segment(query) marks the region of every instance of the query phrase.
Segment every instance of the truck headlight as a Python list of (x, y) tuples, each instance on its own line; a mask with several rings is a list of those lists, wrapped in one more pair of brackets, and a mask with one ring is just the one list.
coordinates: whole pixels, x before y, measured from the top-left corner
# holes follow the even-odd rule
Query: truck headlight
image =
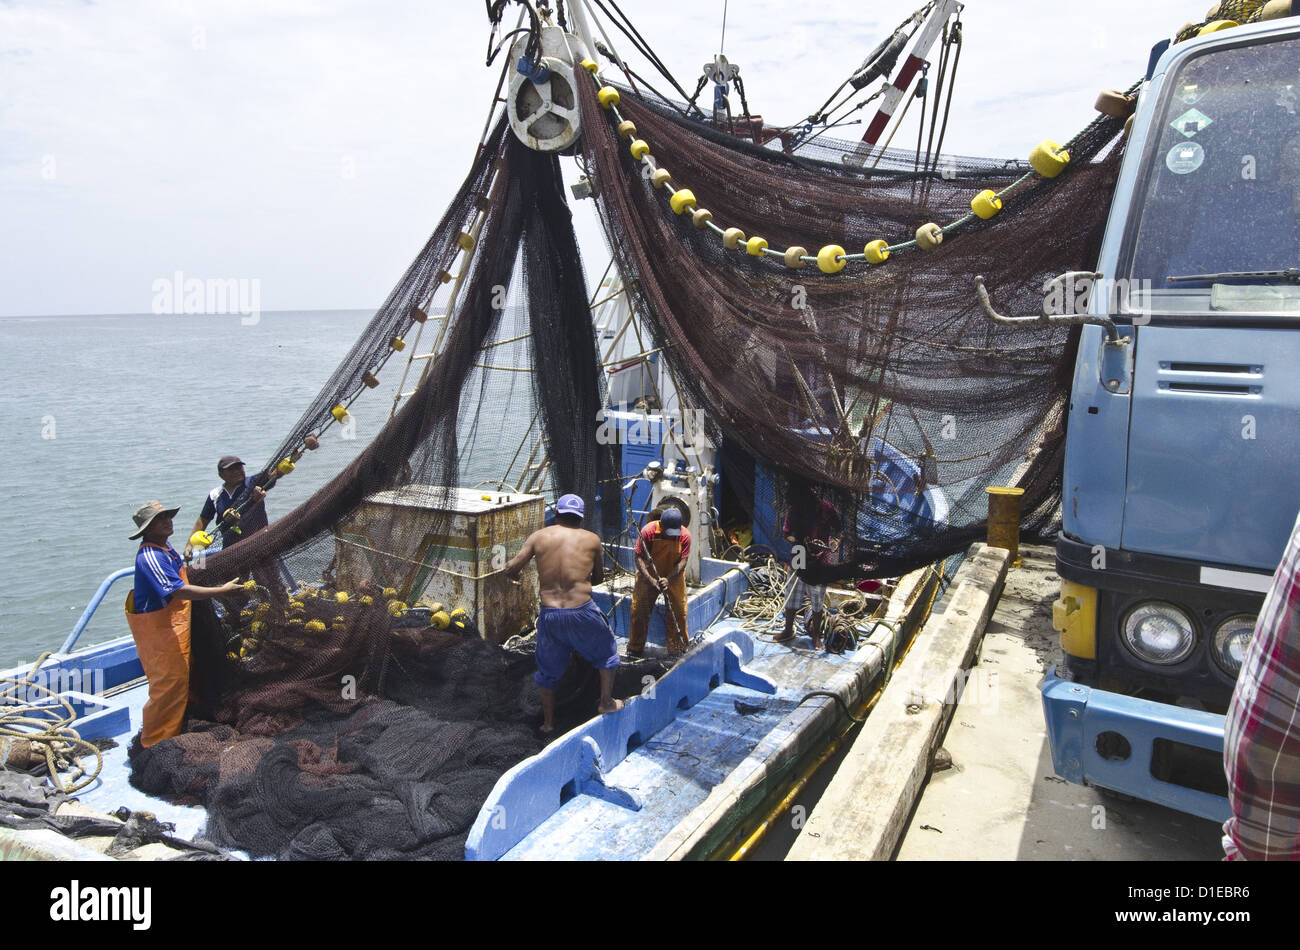
[(1239, 614), (1229, 618), (1217, 627), (1214, 634), (1212, 656), (1221, 668), (1229, 675), (1235, 677), (1239, 674), (1244, 656), (1256, 623), (1256, 618), (1248, 614)]
[(1130, 611), (1123, 624), (1124, 638), (1131, 651), (1142, 660), (1158, 665), (1173, 665), (1187, 658), (1195, 646), (1195, 631), (1190, 618), (1185, 612), (1172, 604), (1161, 602), (1144, 602)]

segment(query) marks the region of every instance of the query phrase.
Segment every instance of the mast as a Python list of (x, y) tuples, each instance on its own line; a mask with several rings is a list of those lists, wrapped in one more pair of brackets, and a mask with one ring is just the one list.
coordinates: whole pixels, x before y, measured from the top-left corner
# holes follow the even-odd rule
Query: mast
[(952, 16), (961, 11), (964, 5), (956, 0), (937, 0), (926, 21), (917, 34), (917, 39), (893, 83), (888, 88), (878, 110), (865, 131), (861, 143), (850, 158), (859, 164), (863, 163), (874, 148), (897, 107), (925, 62), (925, 58), (942, 32), (944, 26)]

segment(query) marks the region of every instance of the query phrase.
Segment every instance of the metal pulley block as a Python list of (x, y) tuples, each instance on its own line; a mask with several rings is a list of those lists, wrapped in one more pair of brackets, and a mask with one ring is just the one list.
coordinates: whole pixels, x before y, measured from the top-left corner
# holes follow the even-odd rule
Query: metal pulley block
[(508, 85), (507, 110), (512, 132), (529, 148), (543, 152), (560, 152), (573, 146), (580, 136), (581, 125), (577, 94), (576, 65), (587, 56), (581, 40), (558, 27), (542, 27), (539, 56), (535, 62), (524, 56), (529, 37), (521, 37), (511, 49), (511, 60), (520, 65), (512, 72)]

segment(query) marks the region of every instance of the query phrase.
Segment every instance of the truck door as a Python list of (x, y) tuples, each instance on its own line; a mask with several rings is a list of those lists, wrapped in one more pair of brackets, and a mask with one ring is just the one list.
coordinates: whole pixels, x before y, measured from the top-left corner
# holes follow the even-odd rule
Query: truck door
[(1121, 253), (1120, 274), (1127, 274), (1127, 297), (1138, 304), (1122, 545), (1129, 550), (1267, 571), (1276, 568), (1300, 504), (1300, 143), (1300, 39), (1283, 34), (1210, 47), (1180, 64), (1161, 88), (1143, 162), (1144, 176)]

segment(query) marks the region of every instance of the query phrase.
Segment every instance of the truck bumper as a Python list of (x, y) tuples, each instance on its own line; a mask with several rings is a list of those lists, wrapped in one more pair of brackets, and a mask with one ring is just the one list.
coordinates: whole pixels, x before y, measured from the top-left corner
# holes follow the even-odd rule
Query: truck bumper
[(1188, 747), (1217, 754), (1221, 771), (1225, 716), (1119, 695), (1058, 678), (1054, 667), (1047, 672), (1041, 690), (1054, 769), (1058, 775), (1075, 784), (1092, 784), (1221, 823), (1231, 816), (1228, 798), (1157, 777), (1156, 758)]

